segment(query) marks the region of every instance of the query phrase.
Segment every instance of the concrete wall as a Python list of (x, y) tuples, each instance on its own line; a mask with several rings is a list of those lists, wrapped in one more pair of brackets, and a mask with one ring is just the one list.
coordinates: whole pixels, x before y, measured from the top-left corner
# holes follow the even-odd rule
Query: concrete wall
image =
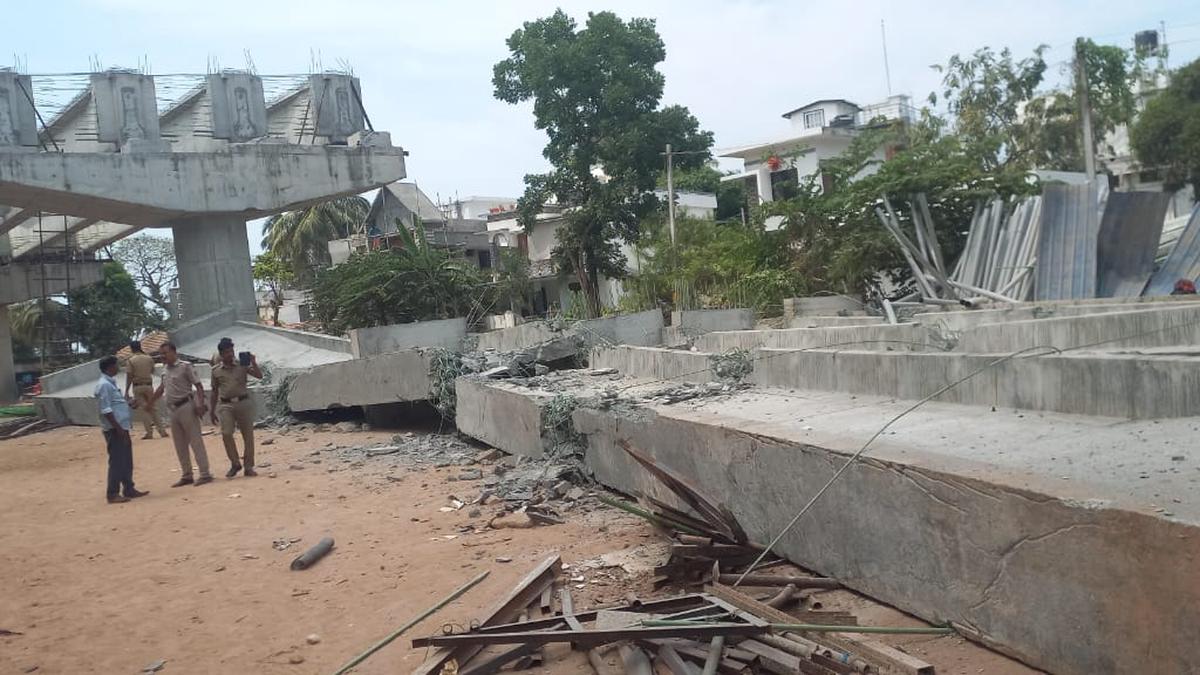
[[(963, 460), (955, 471), (929, 459), (917, 444), (877, 452), (852, 466), (799, 523), (781, 539), (776, 550), (793, 561), (842, 581), (852, 588), (932, 622), (952, 621), (1006, 652), (1047, 671), (1072, 675), (1193, 672), (1200, 655), (1194, 627), (1200, 624), (1200, 585), (1195, 584), (1195, 561), (1200, 559), (1200, 540), (1193, 525), (1120, 508), (1098, 508), (1100, 502), (1079, 497), (1057, 476), (1013, 472), (996, 476), (982, 460)], [(629, 494), (644, 493), (674, 502), (662, 487), (618, 447), (618, 440), (628, 440), (733, 512), (753, 541), (766, 542), (776, 535), (843, 463), (848, 453), (893, 411), (858, 411), (863, 428), (842, 434), (844, 448), (786, 433), (782, 426), (733, 420), (711, 410), (659, 409), (634, 416), (585, 408), (575, 412), (575, 427), (588, 437), (587, 463), (601, 482)]]
[(467, 328), (465, 318), (450, 319), (397, 324), (351, 330), (349, 336), (351, 351), (355, 358), (361, 358), (419, 347), (437, 347), (457, 351), (461, 349)]
[(611, 347), (600, 347), (593, 349), (589, 363), (592, 368), (614, 368), (623, 375), (644, 379), (661, 379), (673, 381), (704, 382), (715, 379), (710, 362), (710, 354), (681, 350), (626, 346), (619, 345)]
[(787, 298), (783, 299), (783, 315), (786, 322), (790, 322), (795, 317), (810, 315), (817, 316), (843, 316), (862, 313), (863, 309), (863, 303), (855, 298), (844, 296), (811, 296), (809, 297)]
[(431, 387), (430, 376), (431, 356), (422, 350), (409, 350), (364, 358), (320, 365), (299, 374), (292, 380), (287, 403), (292, 411), (308, 411), (342, 407), (383, 404), (404, 401), (428, 400)]
[(654, 346), (661, 345), (663, 341), (663, 316), (659, 310), (649, 310), (643, 312), (610, 316), (580, 322), (577, 329), (589, 346), (606, 343), (645, 346)]
[(542, 406), (552, 399), (549, 395), (527, 391), (515, 391), (498, 382), (474, 377), (461, 377), (456, 380), (456, 427), (461, 432), (511, 454), (540, 459), (544, 454), (542, 434)]
[[(1107, 297), (1104, 302), (1077, 301), (1073, 302), (1052, 302), (1024, 303), (995, 308), (964, 311), (933, 311), (917, 314), (911, 319), (924, 325), (935, 326), (948, 330), (959, 331), (980, 325), (1039, 319), (1048, 319), (1131, 311), (1173, 309), (1184, 303), (1197, 302), (1196, 296), (1168, 296), (1171, 301), (1155, 302), (1148, 298), (1134, 299), (1123, 299), (1118, 303)], [(1179, 298), (1193, 298), (1189, 300), (1179, 300)]]
[(231, 306), (223, 308), (188, 320), (177, 327), (169, 331), (170, 338), (177, 346), (197, 341), (213, 334), (222, 329), (234, 324), (236, 320), (236, 312)]
[(938, 397), (939, 401), (989, 407), (1026, 409), (1123, 418), (1164, 418), (1200, 415), (1200, 358), (1172, 357), (1133, 357), (1117, 355), (1089, 354), (1016, 358), (993, 365), (1000, 357), (968, 354), (825, 351), (760, 350), (751, 379), (759, 386), (921, 399), (958, 380), (985, 369)]
[(825, 347), (843, 346), (848, 349), (888, 351), (918, 351), (926, 348), (928, 331), (924, 326), (910, 323), (893, 325), (838, 326), (817, 328), (802, 328), (721, 332), (713, 332), (696, 339), (695, 346), (700, 351), (717, 353), (732, 349), (752, 349), (761, 347), (806, 349)]
[(886, 318), (873, 316), (828, 316), (807, 315), (792, 318), (786, 328), (807, 328), (874, 325), (882, 324), (887, 322)]
[(676, 311), (672, 312), (672, 327), (677, 328), (686, 336), (692, 337), (716, 331), (748, 330), (754, 328), (756, 317), (753, 309), (745, 308), (736, 308), (732, 309), (711, 309)]
[(981, 325), (963, 330), (958, 338), (957, 351), (977, 353), (1009, 353), (1035, 346), (1048, 346), (1063, 349), (1095, 345), (1095, 349), (1113, 349), (1119, 347), (1149, 347), (1179, 345), (1200, 345), (1200, 304), (1190, 304), (1182, 306), (1172, 305), (1153, 307), (1141, 306), (1133, 311), (1119, 311), (1090, 315), (1026, 320)]
[(43, 394), (49, 394), (64, 391), (72, 387), (96, 382), (101, 375), (98, 366), (99, 360), (97, 359), (51, 373), (42, 375), (40, 379)]
[(553, 330), (550, 324), (544, 321), (534, 321), (513, 327), (490, 331), (472, 335), (476, 342), (476, 349), (481, 351), (492, 350), (499, 352), (505, 352), (516, 351), (564, 337), (568, 332)]

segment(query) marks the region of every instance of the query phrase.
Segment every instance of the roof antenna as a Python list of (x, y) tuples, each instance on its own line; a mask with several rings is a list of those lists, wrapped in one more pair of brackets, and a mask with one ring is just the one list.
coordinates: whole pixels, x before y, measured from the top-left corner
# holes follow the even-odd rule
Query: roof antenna
[(888, 96), (892, 96), (892, 89), (890, 77), (890, 69), (888, 55), (885, 23), (882, 18), (880, 22), (884, 65)]

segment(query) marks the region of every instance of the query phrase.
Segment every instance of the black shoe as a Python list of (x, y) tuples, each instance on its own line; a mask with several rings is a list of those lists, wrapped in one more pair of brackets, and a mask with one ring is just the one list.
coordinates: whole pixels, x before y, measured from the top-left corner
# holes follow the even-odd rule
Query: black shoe
[(242, 465), (233, 465), (230, 469), (226, 474), (226, 478), (232, 478), (236, 476), (238, 472), (242, 470)]
[(176, 488), (184, 486), (193, 484), (194, 480), (190, 477), (186, 477), (180, 479), (169, 487)]
[(204, 485), (213, 481), (213, 476), (203, 476), (196, 480), (194, 484), (196, 486)]
[(128, 499), (133, 499), (142, 497), (147, 495), (150, 493), (147, 491), (141, 491), (134, 489), (132, 491), (126, 492), (124, 496)]
[(117, 495), (107, 496), (107, 503), (111, 504), (120, 503), (125, 503), (131, 500), (127, 497)]
[(251, 467), (246, 467), (244, 473), (245, 477), (253, 477), (258, 475), (256, 471)]

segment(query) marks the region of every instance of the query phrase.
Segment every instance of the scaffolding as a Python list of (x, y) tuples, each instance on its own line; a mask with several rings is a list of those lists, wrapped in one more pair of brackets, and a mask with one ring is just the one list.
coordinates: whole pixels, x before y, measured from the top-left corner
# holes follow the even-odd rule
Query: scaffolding
[[(72, 268), (79, 258), (74, 248), (67, 215), (47, 214), (39, 210), (37, 216), (37, 232), (38, 246), (35, 253), (39, 270), (40, 284), (38, 325), (41, 339), (40, 354), (40, 367), (42, 374), (71, 365), (75, 358), (75, 345), (71, 304), (72, 278)], [(46, 229), (48, 223), (56, 221), (59, 217), (62, 222), (62, 230)]]

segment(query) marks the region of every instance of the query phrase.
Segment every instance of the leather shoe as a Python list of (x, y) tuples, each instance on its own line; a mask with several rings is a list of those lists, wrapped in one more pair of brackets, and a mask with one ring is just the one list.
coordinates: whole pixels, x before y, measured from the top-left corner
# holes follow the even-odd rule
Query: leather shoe
[(248, 477), (253, 477), (258, 475), (256, 471), (251, 467), (247, 467), (244, 472), (244, 475)]
[(196, 486), (204, 485), (213, 481), (212, 476), (204, 476), (197, 479), (194, 484)]
[(170, 487), (175, 488), (193, 484), (194, 480), (190, 477), (186, 477), (180, 479), (171, 485)]
[(150, 493), (147, 491), (140, 491), (135, 489), (123, 495), (128, 499), (133, 499), (142, 497), (147, 495)]
[(128, 497), (117, 495), (113, 496), (107, 496), (107, 503), (112, 504), (120, 503), (124, 503), (130, 501)]
[(228, 478), (232, 478), (236, 476), (238, 472), (242, 470), (242, 465), (234, 465), (227, 471), (226, 476)]

